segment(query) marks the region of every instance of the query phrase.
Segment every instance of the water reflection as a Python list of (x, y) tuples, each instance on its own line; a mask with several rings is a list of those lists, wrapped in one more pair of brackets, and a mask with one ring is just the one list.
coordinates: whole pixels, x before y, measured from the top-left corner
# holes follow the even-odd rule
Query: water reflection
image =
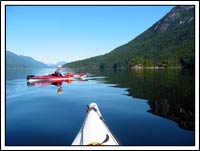
[(59, 80), (55, 81), (45, 80), (41, 81), (27, 82), (27, 86), (44, 86), (53, 85), (57, 87), (57, 92), (56, 90), (57, 94), (61, 94), (63, 93), (63, 89), (62, 85), (63, 83), (70, 84), (71, 84), (75, 81), (88, 81), (85, 79), (81, 79), (77, 80), (79, 79), (73, 80), (70, 79), (66, 80)]
[(147, 99), (149, 104), (150, 108), (147, 112), (169, 119), (174, 121), (178, 123), (179, 127), (188, 130), (194, 131), (195, 127), (195, 79), (193, 70), (182, 70), (170, 69), (168, 70), (103, 70), (89, 71), (94, 73), (99, 76), (104, 76), (109, 77), (106, 79), (107, 83), (118, 84), (118, 87), (124, 88), (128, 88), (128, 95), (137, 98)]

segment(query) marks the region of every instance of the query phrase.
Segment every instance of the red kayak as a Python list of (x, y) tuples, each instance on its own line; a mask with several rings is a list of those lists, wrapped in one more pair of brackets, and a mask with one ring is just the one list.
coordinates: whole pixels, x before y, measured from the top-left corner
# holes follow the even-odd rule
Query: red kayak
[(69, 73), (63, 76), (58, 76), (53, 74), (41, 76), (29, 75), (28, 74), (27, 79), (29, 82), (38, 81), (50, 81), (65, 80), (73, 80), (77, 78), (83, 78), (87, 76), (87, 74), (85, 73), (80, 73), (72, 74), (74, 73)]

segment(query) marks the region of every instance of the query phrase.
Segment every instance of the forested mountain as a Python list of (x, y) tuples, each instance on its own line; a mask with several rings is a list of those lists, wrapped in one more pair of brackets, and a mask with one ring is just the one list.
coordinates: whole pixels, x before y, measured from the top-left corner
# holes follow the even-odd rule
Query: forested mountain
[(189, 5), (187, 6), (177, 6), (175, 7), (161, 19), (149, 28), (134, 39), (126, 44), (118, 47), (110, 52), (106, 54), (90, 58), (83, 60), (72, 62), (65, 65), (65, 66), (74, 68), (73, 67), (112, 68), (123, 68), (144, 67), (174, 67), (193, 68), (195, 64), (194, 35), (194, 6)]
[(36, 68), (47, 67), (47, 65), (41, 62), (37, 61), (34, 59), (30, 57), (19, 55), (17, 55), (9, 51), (6, 51), (6, 68)]

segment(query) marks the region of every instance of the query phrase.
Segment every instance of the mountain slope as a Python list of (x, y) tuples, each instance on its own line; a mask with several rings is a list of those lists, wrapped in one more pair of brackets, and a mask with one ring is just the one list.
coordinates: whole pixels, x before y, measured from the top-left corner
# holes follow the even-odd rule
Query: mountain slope
[(30, 57), (19, 55), (17, 55), (9, 51), (6, 51), (6, 68), (38, 68), (47, 67), (47, 65), (41, 62), (37, 61), (34, 59)]
[(66, 61), (60, 61), (54, 64), (48, 64), (49, 67), (54, 67), (54, 68), (58, 66), (59, 65), (63, 65), (67, 63)]
[(139, 64), (142, 64), (142, 66), (150, 67), (154, 66), (169, 67), (181, 67), (187, 68), (194, 67), (194, 10), (194, 6), (179, 6), (175, 7), (161, 19), (157, 22), (151, 27), (147, 30), (131, 41), (124, 45), (120, 46), (109, 53), (103, 55), (90, 58), (66, 64), (65, 66), (72, 67), (83, 67), (106, 68), (122, 68), (133, 67)]

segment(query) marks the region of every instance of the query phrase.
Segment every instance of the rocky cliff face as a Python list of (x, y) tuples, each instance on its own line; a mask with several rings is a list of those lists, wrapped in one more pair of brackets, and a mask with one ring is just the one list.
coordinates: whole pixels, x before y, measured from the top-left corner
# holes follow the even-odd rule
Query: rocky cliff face
[(171, 10), (171, 12), (167, 14), (164, 18), (159, 21), (154, 25), (152, 30), (154, 31), (152, 32), (164, 32), (168, 30), (169, 29), (175, 28), (179, 26), (180, 25), (190, 23), (192, 21), (194, 21), (194, 17), (193, 16), (195, 15), (189, 15), (187, 14), (191, 14), (189, 13), (194, 14), (194, 10), (194, 6), (178, 6)]

